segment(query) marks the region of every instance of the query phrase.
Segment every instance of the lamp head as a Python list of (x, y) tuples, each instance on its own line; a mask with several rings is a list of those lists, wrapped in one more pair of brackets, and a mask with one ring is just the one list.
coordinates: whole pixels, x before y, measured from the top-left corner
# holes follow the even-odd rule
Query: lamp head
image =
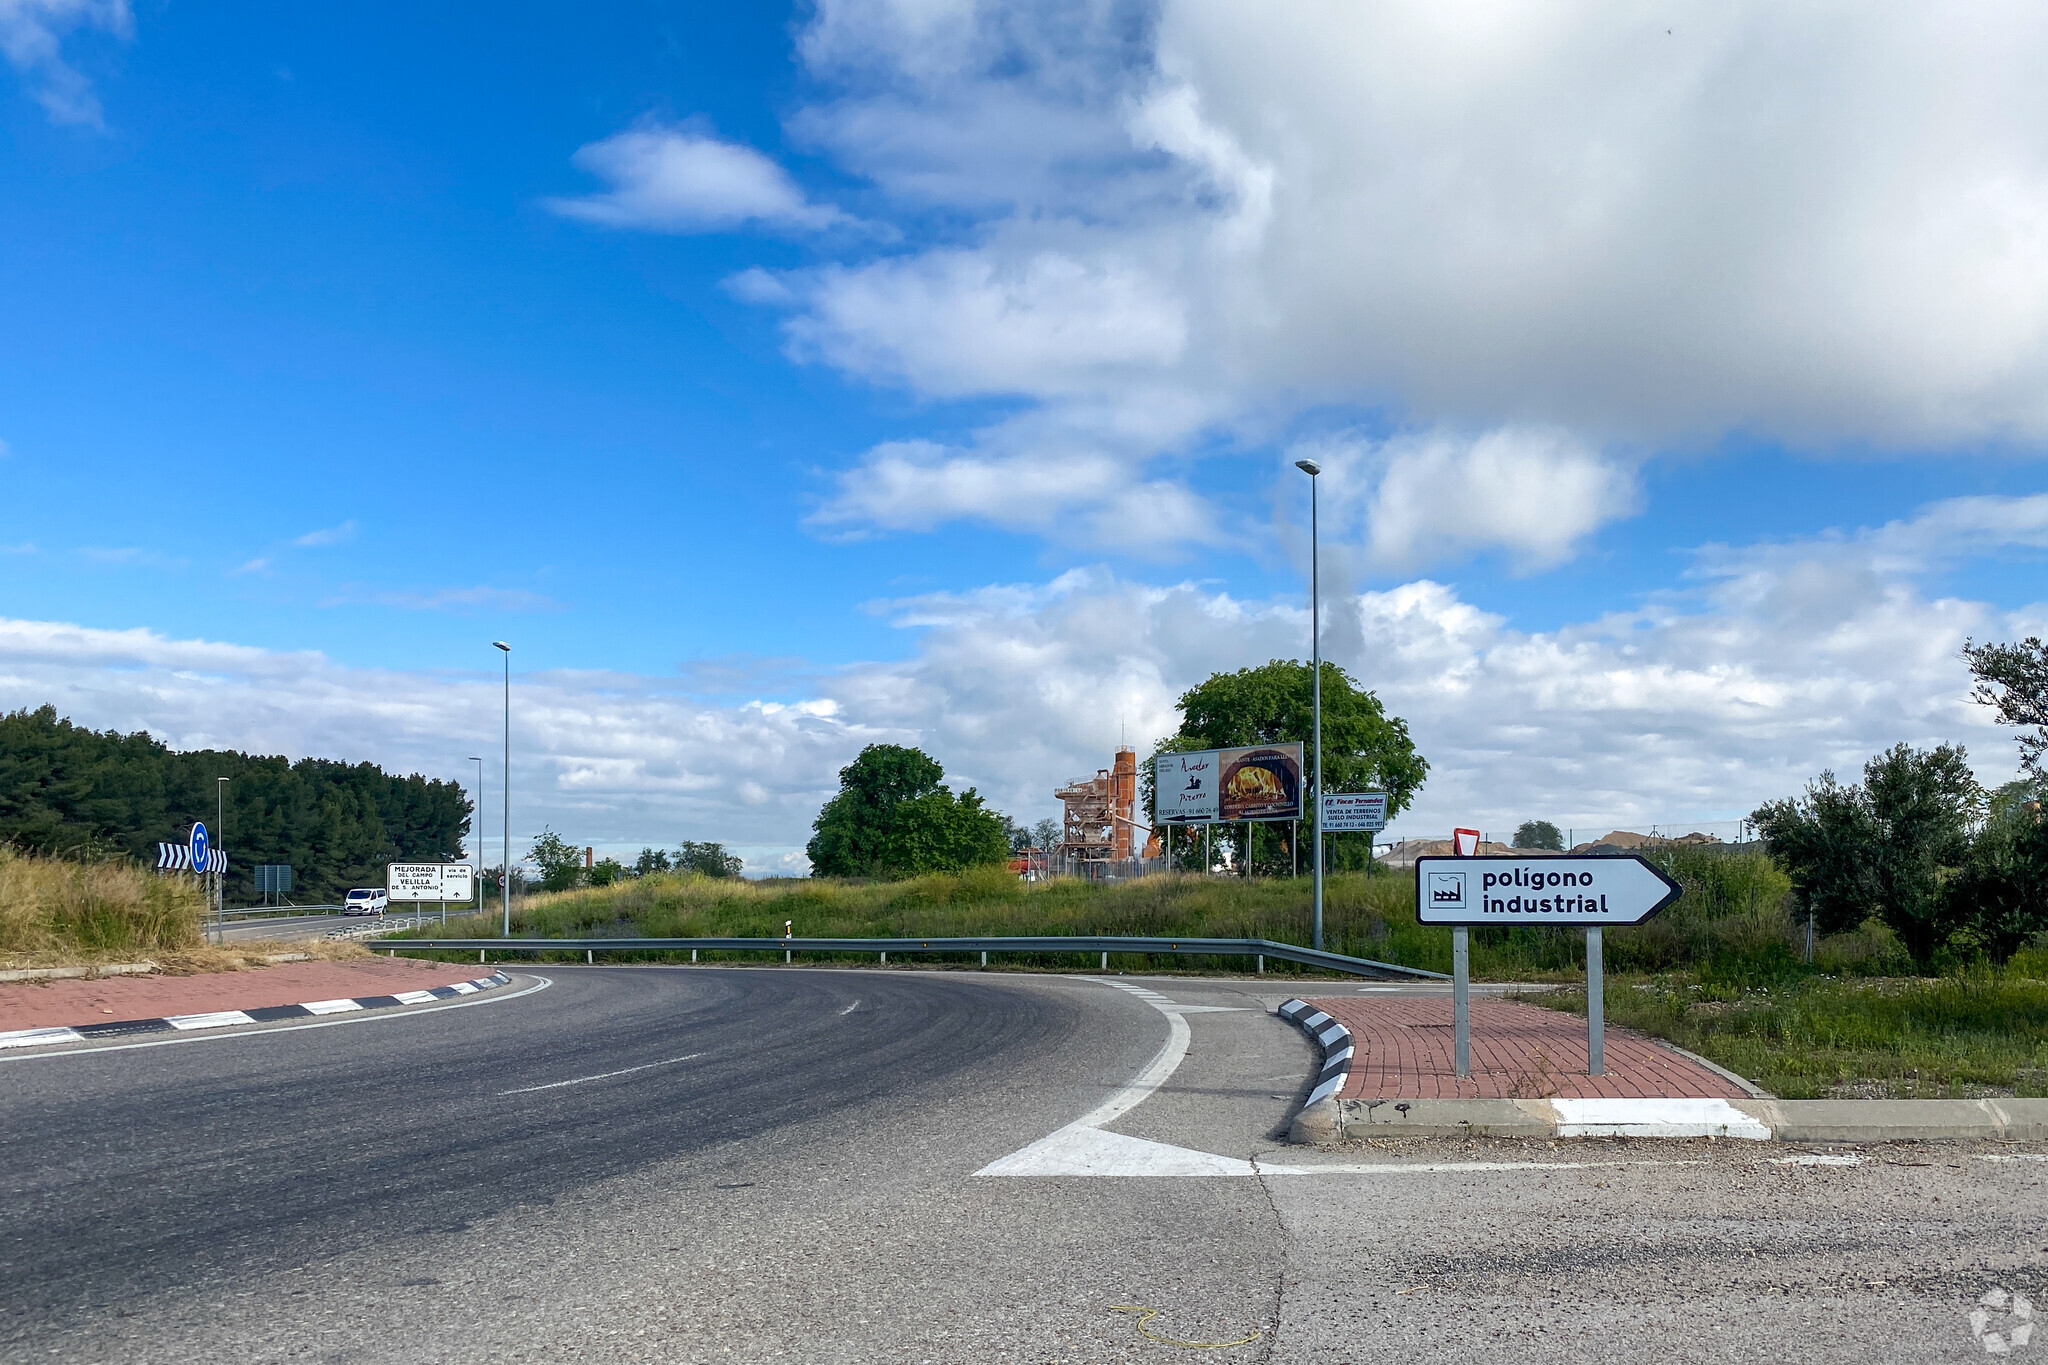
[(492, 645), (496, 648), (509, 654), (511, 647), (508, 643), (501, 641), (494, 641)]
[(1321, 471), (1320, 465), (1311, 459), (1303, 459), (1295, 462), (1296, 467), (1312, 477), (1319, 475)]

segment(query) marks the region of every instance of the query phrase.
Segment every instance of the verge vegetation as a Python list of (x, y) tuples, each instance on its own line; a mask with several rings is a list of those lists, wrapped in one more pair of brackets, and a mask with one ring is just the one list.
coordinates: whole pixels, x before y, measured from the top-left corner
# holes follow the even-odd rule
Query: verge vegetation
[(10, 966), (71, 965), (201, 947), (204, 900), (189, 879), (162, 878), (124, 859), (75, 861), (24, 854), (0, 845), (0, 960)]

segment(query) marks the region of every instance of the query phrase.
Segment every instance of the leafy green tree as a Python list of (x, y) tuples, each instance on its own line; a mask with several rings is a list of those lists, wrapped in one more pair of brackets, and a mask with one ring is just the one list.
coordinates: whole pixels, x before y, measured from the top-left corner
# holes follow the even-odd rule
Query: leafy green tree
[(2017, 644), (1966, 644), (1963, 652), (1977, 681), (1971, 699), (1996, 709), (1998, 723), (2032, 728), (2033, 733), (2018, 736), (2024, 771), (2037, 778), (2048, 777), (2043, 765), (2044, 756), (2048, 756), (2048, 648), (2039, 637), (2029, 637)]
[(628, 868), (615, 858), (609, 856), (596, 860), (587, 868), (583, 869), (584, 884), (595, 887), (610, 886), (624, 879), (630, 874)]
[[(1303, 741), (1310, 773), (1314, 762), (1314, 672), (1309, 664), (1293, 660), (1274, 660), (1256, 667), (1215, 674), (1179, 697), (1182, 725), (1155, 747), (1162, 753)], [(1379, 699), (1333, 662), (1322, 663), (1323, 773), (1326, 791), (1387, 791), (1389, 818), (1407, 808), (1427, 777), (1428, 763), (1414, 748), (1405, 720), (1387, 715)], [(1296, 855), (1282, 826), (1253, 832), (1249, 863), (1258, 871), (1283, 871), (1295, 865)], [(1365, 866), (1370, 860), (1370, 835), (1332, 835), (1326, 848), (1326, 865), (1339, 869)], [(1313, 793), (1307, 793), (1303, 838), (1307, 848), (1314, 817)], [(1148, 763), (1141, 781), (1149, 803), (1153, 775)]]
[(585, 870), (582, 864), (582, 850), (574, 847), (550, 829), (545, 829), (529, 850), (527, 857), (541, 872), (540, 890), (550, 892), (569, 890), (583, 883)]
[(642, 847), (631, 872), (636, 878), (671, 870), (670, 856), (666, 850), (649, 847)]
[(1526, 849), (1560, 851), (1564, 848), (1562, 833), (1555, 824), (1546, 820), (1531, 820), (1523, 823), (1516, 829), (1512, 847)]
[(737, 878), (743, 873), (745, 863), (742, 857), (727, 852), (720, 842), (686, 842), (679, 847), (674, 860), (674, 868), (679, 871), (693, 871), (712, 878)]
[(1048, 818), (1037, 821), (1032, 827), (1031, 832), (1034, 847), (1041, 850), (1050, 850), (1059, 844), (1064, 836), (1064, 827), (1060, 821)]
[(1922, 752), (1902, 743), (1867, 762), (1862, 786), (1842, 786), (1826, 771), (1801, 799), (1766, 803), (1751, 816), (1769, 851), (1787, 867), (1800, 908), (1810, 910), (1820, 930), (1838, 933), (1875, 914), (1890, 927), (1917, 962), (1926, 963), (1960, 924), (1955, 900), (1943, 887), (1969, 860), (1974, 825), (1983, 812), (1984, 796), (1960, 746), (1942, 746)]
[(1003, 817), (987, 809), (973, 788), (957, 797), (941, 783), (943, 768), (922, 750), (894, 745), (869, 745), (840, 773), (841, 790), (822, 808), (807, 850), (814, 876), (902, 876), (1002, 862), (1009, 856)]
[(1968, 925), (1992, 957), (2002, 960), (2048, 930), (2048, 817), (2044, 817), (2043, 793), (2048, 793), (2048, 781), (2024, 780), (1999, 789), (1990, 799), (1988, 817), (1973, 842), (1965, 865), (1942, 887), (1950, 921)]

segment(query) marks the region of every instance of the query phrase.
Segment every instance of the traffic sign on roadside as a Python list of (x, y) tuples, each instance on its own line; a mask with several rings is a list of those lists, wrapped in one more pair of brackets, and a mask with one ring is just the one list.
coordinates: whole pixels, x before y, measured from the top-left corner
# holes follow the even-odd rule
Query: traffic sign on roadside
[(1322, 830), (1327, 833), (1360, 832), (1380, 832), (1387, 824), (1389, 795), (1384, 792), (1359, 792), (1355, 793), (1328, 793), (1321, 798)]
[(392, 863), (387, 866), (387, 892), (389, 901), (416, 903), (445, 902), (468, 902), (474, 898), (473, 867), (466, 863)]
[(188, 846), (192, 868), (196, 870), (208, 868), (207, 854), (209, 845), (207, 829), (202, 822), (195, 822), (189, 833)]
[(1422, 857), (1417, 860), (1417, 913), (1422, 924), (1457, 926), (1505, 925), (1612, 926), (1639, 924), (1677, 900), (1681, 887), (1639, 855), (1600, 857)]

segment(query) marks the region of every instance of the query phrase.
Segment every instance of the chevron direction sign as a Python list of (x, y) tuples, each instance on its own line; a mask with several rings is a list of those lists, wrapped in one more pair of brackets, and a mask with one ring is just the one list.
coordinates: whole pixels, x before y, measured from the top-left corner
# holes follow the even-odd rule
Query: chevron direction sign
[(1590, 857), (1424, 857), (1417, 859), (1417, 917), (1422, 924), (1457, 926), (1507, 925), (1616, 926), (1642, 923), (1678, 899), (1683, 888), (1639, 855)]
[(226, 856), (225, 851), (200, 844), (201, 863), (195, 867), (192, 843), (175, 844), (160, 842), (157, 871), (198, 871), (224, 873), (226, 869)]

